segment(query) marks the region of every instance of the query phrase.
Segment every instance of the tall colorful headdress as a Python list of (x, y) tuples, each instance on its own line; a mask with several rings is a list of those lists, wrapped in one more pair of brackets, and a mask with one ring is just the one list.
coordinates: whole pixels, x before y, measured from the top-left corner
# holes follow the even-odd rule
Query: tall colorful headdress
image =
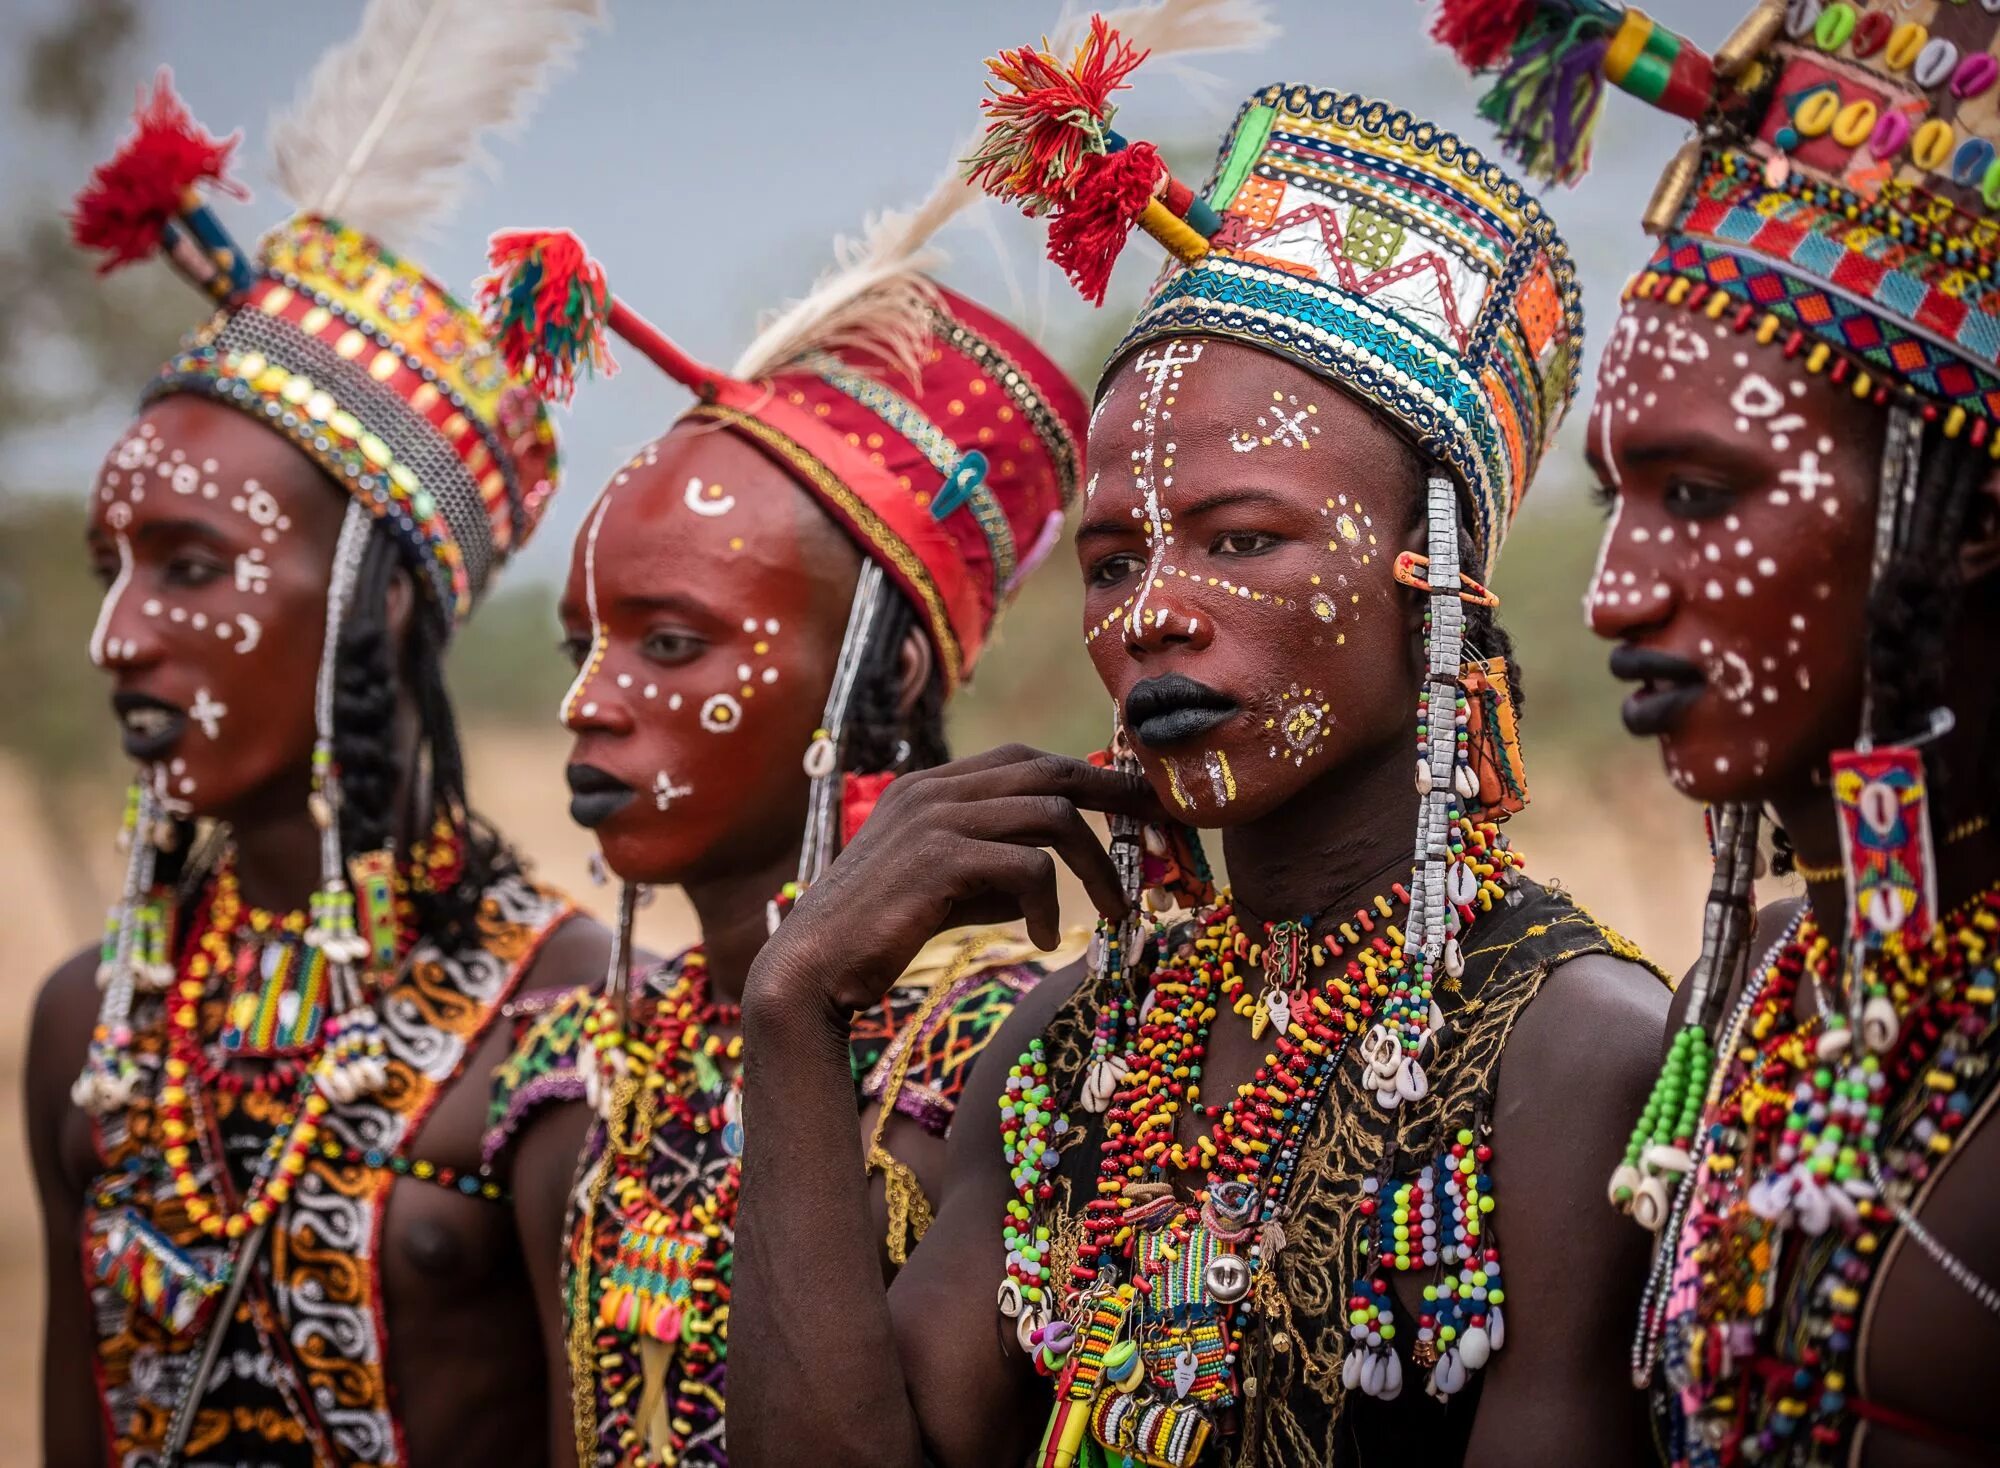
[(1298, 86), (1269, 86), (1247, 101), (1223, 140), (1215, 169), (1200, 192), (1171, 177), (1155, 148), (1112, 131), (1110, 97), (1145, 54), (1100, 17), (1072, 60), (1027, 48), (989, 62), (996, 79), (987, 135), (968, 162), (982, 186), (1050, 219), (1051, 254), (1098, 300), (1112, 261), (1135, 226), (1161, 240), (1173, 257), (1115, 355), (1168, 336), (1202, 334), (1237, 338), (1289, 359), (1382, 410), (1459, 481), (1479, 563), (1488, 568), (1574, 392), (1582, 313), (1568, 252), (1541, 206), (1480, 153), (1433, 125), (1359, 96)]
[(217, 141), (190, 118), (163, 69), (136, 116), (134, 133), (77, 198), (71, 222), (77, 244), (102, 253), (105, 272), (158, 253), (213, 299), (218, 309), (145, 389), (145, 401), (176, 393), (197, 394), (242, 410), (285, 436), (371, 513), (391, 524), (448, 628), (461, 621), (496, 570), (535, 530), (556, 480), (555, 438), (541, 400), (524, 379), (511, 375), (477, 315), (395, 246), (431, 229), (455, 201), (464, 172), (481, 158), (480, 135), (519, 123), (537, 98), (543, 73), (573, 49), (580, 24), (598, 15), (598, 0), (434, 0), (418, 7), (373, 0), (357, 37), (323, 57), (291, 110), (272, 126), (274, 173), (297, 211), (247, 253), (201, 199), (201, 186), (242, 195), (225, 174), (237, 137)]
[[(350, 497), (335, 552), (317, 689), (313, 808), (321, 832), (323, 877), (308, 937), (328, 960), (340, 1020), (330, 1024), (328, 1091), (336, 1096), (381, 1083), (379, 1030), (358, 978), (375, 953), (358, 924), (340, 837), (338, 772), (333, 765), (333, 678), (342, 622), (373, 526), (388, 525), (445, 633), (461, 623), (497, 568), (536, 528), (556, 481), (555, 433), (535, 385), (510, 371), (476, 315), (388, 242), (415, 239), (447, 212), (486, 134), (524, 121), (552, 67), (569, 55), (600, 0), (371, 0), (355, 37), (324, 55), (290, 111), (272, 127), (276, 178), (298, 212), (266, 235), (255, 255), (241, 249), (201, 197), (202, 187), (242, 195), (225, 174), (238, 137), (218, 141), (192, 120), (163, 69), (137, 111), (134, 132), (75, 200), (72, 236), (109, 271), (159, 252), (218, 308), (147, 386), (144, 401), (191, 393), (246, 413), (290, 441)], [(166, 910), (151, 889), (151, 857), (135, 854), (105, 948), (103, 1021), (76, 1094), (81, 1105), (115, 1106), (129, 1086), (130, 1064), (118, 1051), (134, 984), (170, 981), (171, 968), (155, 961)], [(171, 828), (165, 802), (148, 790), (127, 814), (132, 841), (143, 847)], [(379, 872), (387, 854), (372, 853), (353, 862)]]

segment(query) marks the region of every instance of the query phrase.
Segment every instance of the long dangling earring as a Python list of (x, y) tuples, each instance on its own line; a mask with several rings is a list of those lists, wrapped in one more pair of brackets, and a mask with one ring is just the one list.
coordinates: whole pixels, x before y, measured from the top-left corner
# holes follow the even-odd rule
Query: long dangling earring
[(1391, 976), (1379, 1019), (1360, 1047), (1377, 1103), (1389, 1111), (1424, 1094), (1429, 1085), (1421, 1058), (1443, 1020), (1432, 995), (1432, 974), (1441, 963), (1455, 976), (1459, 968), (1456, 910), (1477, 898), (1480, 882), (1467, 861), (1452, 859), (1451, 834), (1463, 812), (1462, 802), (1477, 796), (1477, 779), (1469, 764), (1459, 689), (1464, 637), (1464, 612), (1461, 600), (1456, 489), (1450, 479), (1435, 475), (1428, 481), (1427, 574), (1429, 588), (1425, 616), (1426, 676), (1418, 707), (1419, 751), (1416, 777), (1419, 805), (1408, 916), (1400, 966)]
[(330, 1100), (345, 1103), (380, 1089), (387, 1081), (386, 1047), (380, 1023), (356, 968), (370, 957), (371, 945), (356, 927), (354, 895), (346, 879), (339, 824), (341, 793), (334, 758), (334, 686), (341, 629), (374, 522), (370, 514), (358, 501), (349, 503), (337, 542), (329, 585), (325, 633), (315, 692), (316, 740), (312, 758), (311, 811), (320, 834), (321, 884), (312, 897), (305, 941), (326, 957), (333, 1014), (325, 1026), (326, 1044), (318, 1068), (320, 1085)]
[(96, 978), (102, 993), (99, 1014), (83, 1067), (71, 1090), (73, 1103), (91, 1115), (105, 1116), (129, 1102), (139, 1083), (139, 1072), (130, 1055), (132, 1000), (137, 989), (159, 990), (172, 980), (171, 904), (154, 890), (153, 876), (164, 815), (151, 790), (136, 781), (128, 792), (121, 838), (127, 853), (126, 871), (119, 901), (110, 909)]
[[(1090, 983), (1100, 1002), (1080, 1099), (1083, 1110), (1099, 1114), (1107, 1110), (1127, 1073), (1124, 1040), (1128, 1027), (1136, 1021), (1137, 998), (1132, 981), (1133, 964), (1138, 960), (1143, 924), (1141, 905), (1144, 874), (1143, 833), (1139, 819), (1119, 814), (1109, 817), (1110, 852), (1128, 910), (1118, 923), (1099, 918), (1090, 951)], [(1136, 777), (1141, 767), (1114, 705), (1114, 732), (1110, 747), (1112, 768)]]
[(1669, 1217), (1671, 1188), (1691, 1170), (1704, 1097), (1715, 1063), (1715, 1046), (1722, 1008), (1747, 959), (1753, 914), (1751, 898), (1760, 815), (1755, 804), (1724, 804), (1707, 811), (1713, 860), (1711, 886), (1705, 905), (1700, 955), (1687, 984), (1688, 1001), (1682, 1028), (1675, 1035), (1645, 1109), (1608, 1186), (1611, 1203), (1649, 1230), (1659, 1232)]
[(600, 1115), (610, 1119), (614, 1106), (618, 1082), (627, 1074), (631, 1064), (626, 1045), (631, 1009), (632, 938), (637, 908), (642, 905), (646, 889), (639, 884), (621, 880), (618, 910), (604, 986), (605, 1003), (591, 1006), (584, 1021), (585, 1040), (592, 1052), (585, 1074), (586, 1103)]
[(885, 577), (880, 565), (870, 558), (861, 568), (820, 726), (815, 732), (802, 762), (811, 783), (808, 812), (797, 878), (767, 909), (768, 928), (773, 934), (790, 903), (816, 880), (837, 853), (842, 790), (841, 750), (848, 710), (882, 600)]

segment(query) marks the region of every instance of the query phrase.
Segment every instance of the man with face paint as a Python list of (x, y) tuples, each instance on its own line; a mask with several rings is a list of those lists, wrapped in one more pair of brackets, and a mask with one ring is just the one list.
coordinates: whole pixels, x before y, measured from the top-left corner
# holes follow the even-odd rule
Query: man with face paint
[[(621, 942), (606, 983), (546, 1009), (526, 1029), (494, 1098), (487, 1152), (499, 1171), (540, 1173), (583, 1152), (566, 1229), (565, 1265), (579, 1458), (612, 1464), (726, 1464), (739, 1397), (729, 1388), (732, 1252), (742, 1144), (740, 1004), (749, 967), (791, 903), (853, 834), (890, 780), (944, 762), (943, 704), (973, 671), (1003, 606), (1056, 541), (1081, 476), (1085, 406), (1061, 370), (1015, 327), (927, 278), (930, 236), (979, 194), (954, 175), (915, 210), (879, 219), (843, 266), (777, 315), (727, 373), (691, 360), (611, 294), (572, 235), (500, 235), (488, 297), (508, 349), (564, 384), (602, 355), (594, 339), (606, 325), (700, 401), (618, 471), (583, 521), (560, 611), (577, 672), (560, 712), (575, 741), (567, 772), (574, 819), (594, 830), (630, 910), (646, 885), (679, 883), (696, 909), (702, 940), (664, 964), (635, 970)], [(842, 1023), (842, 1150), (871, 1199), (869, 1272), (895, 1271), (926, 1230), (943, 1169), (944, 1137), (972, 1063), (1041, 972), (1031, 947), (998, 931), (944, 933), (908, 963), (895, 986)]]
[[(758, 959), (746, 996), (748, 1135), (734, 1328), (757, 1415), (738, 1424), (744, 1460), (775, 1464), (808, 1432), (825, 1462), (982, 1464), (1637, 1461), (1645, 1422), (1615, 1349), (1641, 1253), (1610, 1228), (1579, 1226), (1656, 1058), (1667, 993), (1630, 950), (1555, 888), (1530, 881), (1496, 823), (1524, 797), (1507, 648), (1481, 581), (1568, 399), (1582, 324), (1565, 249), (1537, 203), (1457, 139), (1382, 104), (1302, 86), (1265, 88), (1242, 108), (1200, 193), (1169, 175), (1154, 149), (1111, 132), (1109, 96), (1141, 57), (1101, 20), (1072, 60), (1030, 49), (1002, 55), (974, 175), (994, 191), (1054, 214), (1050, 254), (1092, 295), (1134, 223), (1175, 254), (1099, 385), (1079, 542), (1088, 651), (1118, 709), (1111, 768), (1006, 750), (903, 780)], [(841, 1084), (829, 1019), (870, 1000), (929, 931), (969, 915), (1021, 912), (1042, 942), (1054, 938), (1053, 857), (1074, 867), (1107, 917), (1089, 972), (1050, 978), (1022, 1002), (968, 1088), (936, 1224), (886, 1293), (861, 1269), (869, 1242), (849, 1145), (823, 1119)], [(1206, 896), (1172, 836), (1174, 822), (1220, 829), (1235, 895)], [(1140, 888), (1179, 885), (1196, 911), (1147, 920)], [(1086, 807), (1114, 815), (1109, 856), (1077, 816)]]
[[(1482, 20), (1466, 58), (1500, 70), (1494, 112), (1553, 169), (1579, 170), (1577, 115), (1534, 92), (1533, 76), (1565, 74), (1592, 103), (1606, 81), (1702, 125), (1664, 178), (1645, 223), (1657, 239), (1605, 350), (1587, 444), (1612, 516), (1584, 610), (1634, 689), (1623, 708), (1631, 732), (1658, 738), (1672, 784), (1707, 807), (1716, 863), (1700, 961), (1682, 990), (1670, 1054), (1610, 1183), (1611, 1201), (1659, 1237), (1632, 1355), (1671, 1463), (1936, 1464), (1994, 1461), (2000, 1438), (1987, 1387), (2000, 1343), (2000, 1133), (1985, 1122), (1997, 1101), (1992, 954), (2000, 860), (1993, 832), (1991, 641), (2000, 546), (2000, 339), (1993, 335), (2000, 22), (1995, 5), (1811, 3), (1760, 6), (1713, 57), (1636, 12), (1521, 6), (1515, 37)], [(1752, 918), (1760, 816), (1807, 891)]]
[(472, 815), (440, 662), (447, 643), (497, 569), (535, 528), (555, 483), (555, 436), (532, 386), (509, 374), (474, 314), (387, 245), (433, 220), (486, 131), (521, 116), (596, 7), (553, 3), (460, 11), (442, 32), (418, 8), (372, 5), (357, 36), (328, 55), (274, 135), (275, 173), (299, 211), (249, 253), (228, 237), (195, 189), (222, 186), (230, 149), (194, 124), (162, 74), (132, 137), (77, 201), (75, 236), (116, 264), (161, 252), (209, 296), (217, 311), (154, 380), (89, 495), (89, 547), (107, 591), (90, 643), (139, 774), (126, 811), (127, 875), (101, 947), (65, 963), (43, 986), (29, 1047), (29, 1119), (48, 1261), (44, 1427), (50, 1463), (427, 1464), (568, 1459), (548, 1383), (561, 1370), (560, 1336), (542, 1334), (537, 1288), (554, 1312), (555, 1274), (523, 1264), (553, 1253), (563, 1176), (521, 1180), (521, 1208), (481, 1173), (478, 1143), (487, 1076), (506, 1054), (502, 1002), (602, 959), (609, 936), (524, 875), (506, 844)]

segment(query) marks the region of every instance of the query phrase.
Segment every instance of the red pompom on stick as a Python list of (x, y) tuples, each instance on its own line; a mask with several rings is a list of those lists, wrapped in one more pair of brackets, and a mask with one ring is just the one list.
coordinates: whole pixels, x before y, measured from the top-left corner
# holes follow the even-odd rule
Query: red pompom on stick
[(573, 233), (558, 231), (508, 231), (491, 237), (488, 254), (493, 273), (480, 283), (479, 300), (511, 373), (528, 376), (538, 394), (548, 401), (568, 404), (573, 398), (578, 376), (609, 375), (615, 370), (604, 335), (613, 302), (602, 271)]
[(1048, 255), (1092, 304), (1102, 306), (1116, 259), (1148, 204), (1154, 199), (1168, 170), (1153, 145), (1139, 141), (1113, 153), (1089, 157), (1072, 195), (1050, 221)]
[(1535, 10), (1535, 0), (1442, 0), (1430, 34), (1433, 38), (1451, 49), (1461, 64), (1476, 72), (1489, 70), (1505, 62)]
[(994, 79), (981, 106), (991, 120), (967, 165), (967, 179), (994, 196), (1019, 204), (1032, 217), (1063, 207), (1084, 179), (1091, 159), (1109, 151), (1110, 122), (1116, 110), (1108, 100), (1147, 55), (1125, 40), (1099, 14), (1068, 64), (1033, 46), (1004, 52), (986, 63)]
[(142, 87), (133, 132), (112, 158), (99, 166), (75, 200), (70, 219), (72, 238), (80, 247), (101, 252), (100, 275), (160, 251), (170, 221), (198, 202), (190, 196), (198, 184), (208, 184), (239, 199), (249, 195), (225, 174), (240, 133), (219, 140), (200, 128), (173, 89), (170, 69), (163, 67), (156, 76), (150, 99)]

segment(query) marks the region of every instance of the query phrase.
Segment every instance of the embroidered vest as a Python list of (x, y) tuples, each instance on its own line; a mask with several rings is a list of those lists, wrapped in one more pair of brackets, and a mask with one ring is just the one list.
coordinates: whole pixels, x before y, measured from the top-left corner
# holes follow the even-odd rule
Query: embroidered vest
[[(187, 1452), (196, 1460), (304, 1468), (325, 1462), (367, 1468), (404, 1462), (404, 1444), (390, 1394), (379, 1251), (396, 1161), (517, 986), (543, 939), (574, 910), (565, 897), (509, 877), (488, 890), (477, 942), (451, 955), (421, 943), (403, 975), (377, 1003), (388, 1045), (389, 1083), (373, 1096), (331, 1107), (290, 1201), (275, 1219), (199, 1405)], [(190, 1224), (164, 1167), (156, 1103), (165, 1046), (164, 1000), (149, 994), (135, 1004), (133, 1056), (144, 1080), (130, 1106), (98, 1122), (94, 1141), (103, 1170), (86, 1204), (81, 1242), (96, 1334), (97, 1368), (114, 1462), (133, 1468), (153, 1462), (207, 1339), (206, 1314), (215, 1304), (201, 1285), (221, 1278), (229, 1253)], [(226, 1156), (232, 1198), (290, 1102), (249, 1089), (234, 1095), (210, 1089), (201, 1101)], [(221, 1029), (220, 997), (204, 1007), (204, 1034)]]
[[(1423, 1395), (1419, 1373), (1389, 1408), (1342, 1386), (1342, 1361), (1349, 1344), (1347, 1299), (1372, 1270), (1379, 1222), (1360, 1212), (1370, 1182), (1384, 1193), (1419, 1170), (1461, 1129), (1483, 1134), (1491, 1116), (1503, 1047), (1518, 1017), (1556, 966), (1598, 952), (1644, 962), (1630, 943), (1600, 925), (1562, 891), (1521, 878), (1507, 903), (1480, 917), (1466, 938), (1463, 976), (1439, 981), (1434, 995), (1446, 1018), (1435, 1055), (1427, 1061), (1429, 1092), (1389, 1114), (1376, 1104), (1359, 1063), (1350, 1056), (1337, 1067), (1296, 1169), (1282, 1225), (1286, 1241), (1256, 1292), (1263, 1318), (1239, 1344), (1243, 1393), (1238, 1432), (1214, 1439), (1201, 1462), (1275, 1468), (1300, 1464), (1449, 1463), (1461, 1460), (1477, 1395), (1476, 1384), (1442, 1405)], [(1100, 1001), (1086, 983), (1062, 1007), (1043, 1036), (1051, 1093), (1059, 1098), (1076, 1096), (1090, 1047)], [(1094, 1194), (1102, 1118), (1071, 1111), (1070, 1121), (1086, 1125), (1087, 1144), (1066, 1148), (1061, 1168), (1073, 1210)], [(1413, 1324), (1399, 1313), (1400, 1336), (1414, 1338)], [(1504, 1249), (1504, 1197), (1496, 1219)]]

